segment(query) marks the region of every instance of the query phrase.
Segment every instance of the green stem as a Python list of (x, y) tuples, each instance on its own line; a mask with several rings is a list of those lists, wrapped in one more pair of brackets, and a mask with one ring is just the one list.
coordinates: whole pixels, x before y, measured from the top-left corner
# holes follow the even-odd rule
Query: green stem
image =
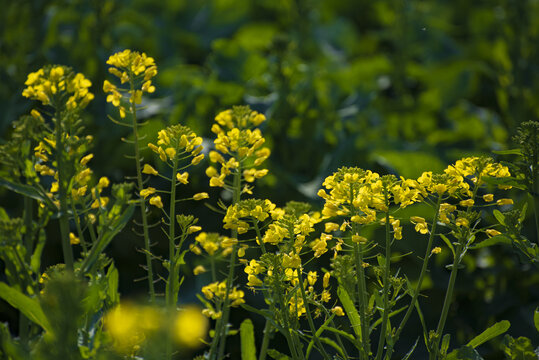
[[(356, 243), (354, 247), (354, 255), (356, 262), (356, 269), (359, 275), (358, 290), (359, 311), (360, 315), (361, 325), (362, 343), (359, 348), (360, 350), (359, 354), (361, 359), (368, 359), (370, 351), (370, 345), (366, 309), (367, 299), (365, 274), (363, 266), (362, 251), (361, 245)], [(356, 226), (353, 224), (354, 231)]]
[[(141, 216), (143, 227), (144, 244), (146, 260), (146, 267), (148, 274), (148, 285), (151, 303), (155, 302), (155, 298), (154, 279), (150, 244), (149, 229), (146, 211), (146, 205), (144, 197), (139, 194), (139, 204), (141, 211)], [(141, 167), (140, 149), (139, 144), (138, 127), (136, 106), (133, 102), (131, 105), (132, 122), (134, 142), (137, 182), (137, 186), (139, 193), (143, 189), (143, 185)], [(133, 74), (130, 74), (130, 87), (131, 91), (135, 91), (135, 87), (133, 78)]]
[(78, 236), (79, 236), (80, 242), (83, 248), (84, 253), (87, 253), (87, 248), (82, 229), (80, 225), (80, 222), (79, 217), (76, 212), (76, 209), (74, 205), (73, 201), (70, 202), (71, 208), (71, 209), (76, 227)]
[(302, 269), (298, 269), (298, 277), (301, 294), (304, 304), (308, 321), (309, 326), (316, 344), (320, 348), (322, 355), (324, 359), (329, 360), (330, 358), (320, 341), (320, 340), (316, 334), (317, 330), (315, 327), (314, 322), (311, 315), (309, 306), (308, 301), (304, 287), (302, 275)]
[[(428, 263), (430, 256), (438, 220), (439, 216), (439, 212), (442, 199), (442, 194), (440, 194), (437, 201), (435, 214), (433, 220), (432, 226), (423, 262), (418, 281), (415, 288), (412, 298), (411, 302), (408, 307), (407, 311), (404, 316), (397, 330), (393, 339), (393, 344), (397, 342), (402, 331), (413, 311), (418, 298), (424, 277), (428, 267)], [(393, 349), (393, 345), (391, 345), (388, 350), (386, 354), (386, 358), (390, 359), (392, 354)]]
[(459, 243), (459, 244), (456, 250), (455, 257), (452, 267), (451, 273), (447, 290), (441, 314), (437, 328), (436, 333), (436, 338), (433, 343), (430, 353), (430, 359), (434, 360), (437, 358), (439, 350), (439, 343), (441, 339), (447, 317), (448, 313), (452, 300), (453, 293), (457, 275), (463, 245)]
[[(288, 315), (289, 315), (289, 310), (284, 300), (283, 295), (283, 291), (281, 288), (279, 280), (277, 283), (276, 292), (278, 295), (278, 300), (281, 306), (284, 324), (283, 323), (284, 334), (288, 344), (293, 360), (304, 358), (303, 353), (299, 349), (299, 343), (297, 338), (293, 336), (290, 331), (291, 327), (290, 322)], [(301, 354), (301, 358), (299, 355), (297, 354)]]
[[(445, 297), (441, 315), (436, 332), (436, 337), (430, 352), (430, 359), (435, 360), (438, 355), (439, 349), (439, 344), (443, 334), (443, 331), (451, 303), (459, 265), (467, 249), (467, 244), (470, 234), (470, 229), (468, 226), (467, 230), (462, 238), (458, 239), (458, 245), (455, 251), (455, 255), (448, 286)], [(475, 199), (479, 186), (477, 185), (473, 188), (471, 199)], [(466, 214), (470, 213), (472, 208), (468, 207)], [(477, 184), (481, 184), (481, 178), (479, 177)]]
[[(376, 357), (376, 360), (380, 360), (381, 359), (385, 343), (387, 331), (387, 324), (389, 313), (388, 309), (389, 305), (389, 298), (388, 300), (390, 283), (389, 281), (390, 273), (391, 247), (390, 230), (390, 224), (389, 209), (386, 212), (385, 233), (386, 231), (386, 253), (384, 273), (383, 294), (383, 305), (384, 303), (382, 322), (379, 339)], [(384, 191), (385, 195), (386, 205), (388, 205), (388, 196), (387, 191)]]
[(63, 150), (62, 122), (60, 112), (56, 106), (57, 109), (55, 113), (56, 152), (58, 183), (59, 185), (58, 189), (60, 208), (60, 214), (59, 221), (64, 261), (68, 271), (73, 272), (74, 266), (74, 261), (73, 254), (69, 238), (69, 221), (67, 211), (67, 188), (66, 190), (67, 181), (64, 170)]
[[(168, 283), (166, 289), (166, 300), (167, 306), (170, 316), (172, 316), (177, 300), (177, 294), (175, 291), (175, 285), (177, 281), (178, 271), (176, 267), (175, 244), (175, 226), (176, 218), (175, 220), (176, 176), (178, 162), (176, 158), (174, 158), (173, 163), (171, 181), (169, 217), (169, 231), (168, 235), (169, 245), (169, 270)], [(172, 344), (173, 322), (169, 320), (169, 325), (168, 338), (166, 344), (166, 359), (172, 359)]]
[[(32, 210), (33, 204), (32, 199), (28, 197), (24, 197), (24, 219), (25, 229), (24, 240), (24, 244), (26, 251), (25, 259), (27, 264), (30, 264), (31, 256), (33, 248), (33, 240), (32, 217)], [(19, 333), (20, 339), (22, 344), (26, 344), (28, 340), (30, 323), (27, 317), (20, 313), (19, 314)], [(27, 285), (33, 287), (33, 282)], [(26, 267), (22, 269), (26, 271)]]
[(270, 321), (266, 319), (266, 323), (265, 325), (263, 338), (261, 346), (261, 348), (258, 360), (265, 360), (269, 344), (270, 336), (272, 330), (271, 329), (271, 325)]
[[(222, 359), (224, 355), (226, 340), (226, 335), (230, 312), (230, 302), (229, 295), (232, 288), (236, 263), (236, 259), (238, 247), (238, 241), (233, 246), (229, 264), (229, 270), (226, 282), (226, 289), (222, 313), (222, 318), (216, 333), (217, 338), (215, 340), (219, 345), (217, 359)], [(241, 167), (241, 162), (234, 174), (233, 185), (233, 193), (232, 206), (240, 201), (241, 193), (241, 178), (242, 174)], [(238, 235), (236, 230), (232, 230), (232, 237), (237, 239)], [(213, 360), (210, 354), (210, 359)]]

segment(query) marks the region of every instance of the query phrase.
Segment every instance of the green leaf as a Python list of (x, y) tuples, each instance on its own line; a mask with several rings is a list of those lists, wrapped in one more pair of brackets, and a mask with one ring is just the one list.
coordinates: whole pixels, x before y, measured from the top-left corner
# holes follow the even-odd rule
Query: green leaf
[(493, 209), (493, 214), (500, 224), (505, 226), (505, 217), (499, 210), (495, 209), (494, 211)]
[(452, 252), (453, 256), (454, 258), (455, 256), (455, 252), (454, 247), (450, 240), (443, 234), (439, 234), (442, 239), (446, 244)]
[(521, 149), (507, 149), (509, 150), (505, 150), (491, 151), (494, 153), (500, 155), (517, 155), (522, 156), (522, 154)]
[(105, 231), (100, 234), (97, 241), (93, 245), (90, 251), (88, 256), (86, 257), (81, 265), (81, 270), (84, 275), (90, 270), (97, 260), (99, 256), (109, 244), (112, 240), (125, 226), (128, 223), (134, 212), (135, 206), (131, 204), (113, 223), (106, 227), (104, 227)]
[(350, 321), (352, 328), (355, 333), (359, 338), (360, 342), (362, 338), (361, 329), (361, 323), (359, 315), (349, 295), (345, 289), (341, 286), (339, 286), (337, 292), (339, 298), (345, 309), (346, 314)]
[(444, 356), (446, 355), (449, 347), (450, 341), (450, 334), (445, 334), (442, 339), (442, 343), (440, 349), (440, 353)]
[(535, 353), (535, 351), (530, 339), (525, 337), (520, 337), (515, 339), (508, 335), (505, 335), (502, 347), (507, 359), (516, 360), (537, 360), (537, 356)]
[(418, 337), (415, 342), (411, 349), (408, 352), (403, 358), (402, 360), (406, 360), (409, 359), (409, 358), (415, 349), (417, 345), (419, 338), (420, 337)]
[(504, 320), (494, 324), (470, 341), (467, 345), (468, 346), (474, 349), (480, 345), (504, 333), (508, 330), (510, 326), (510, 321)]
[(0, 178), (0, 186), (4, 186), (8, 189), (20, 194), (31, 198), (44, 203), (49, 207), (53, 209), (57, 209), (56, 205), (45, 195), (40, 192), (34, 187), (29, 185), (19, 184), (14, 183), (9, 181), (5, 179)]
[(306, 353), (306, 358), (309, 358), (313, 345), (314, 347), (315, 338), (320, 338), (320, 336), (326, 328), (327, 326), (332, 320), (335, 316), (334, 312), (324, 323), (322, 326), (321, 325), (317, 331), (316, 330), (315, 336), (312, 337), (308, 345)]
[(483, 248), (491, 246), (498, 244), (506, 244), (510, 245), (512, 243), (511, 239), (504, 235), (496, 235), (481, 242), (475, 245), (470, 247), (472, 249), (476, 249)]
[(118, 270), (115, 268), (113, 263), (112, 263), (109, 268), (106, 275), (108, 283), (107, 290), (107, 294), (111, 302), (114, 304), (118, 303), (120, 298), (118, 291), (119, 275)]
[(256, 360), (256, 351), (254, 333), (254, 327), (250, 319), (245, 319), (240, 326), (241, 350), (241, 360)]
[(468, 346), (464, 346), (451, 352), (446, 358), (446, 360), (483, 360), (483, 359), (476, 350)]
[(539, 333), (539, 308), (536, 308), (535, 312), (534, 313), (534, 323), (537, 330)]
[(43, 329), (51, 334), (53, 333), (51, 326), (42, 309), (37, 299), (31, 298), (19, 291), (0, 281), (0, 297), (22, 313), (30, 320), (42, 327)]
[(343, 351), (339, 345), (334, 341), (331, 339), (324, 337), (320, 337), (320, 341), (332, 347), (337, 351), (338, 351), (342, 358), (346, 358), (346, 357)]
[(42, 252), (46, 242), (46, 237), (45, 233), (42, 228), (38, 235), (38, 240), (35, 248), (33, 253), (31, 257), (30, 266), (32, 270), (36, 273), (38, 273), (41, 265), (41, 260)]

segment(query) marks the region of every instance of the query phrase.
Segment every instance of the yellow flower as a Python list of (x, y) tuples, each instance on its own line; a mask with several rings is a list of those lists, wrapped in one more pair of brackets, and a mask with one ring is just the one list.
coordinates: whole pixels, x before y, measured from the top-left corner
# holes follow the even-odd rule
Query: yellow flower
[(318, 275), (316, 271), (309, 271), (307, 277), (307, 278), (309, 285), (313, 286), (316, 282), (318, 277)]
[(190, 226), (188, 229), (188, 233), (191, 234), (202, 230), (201, 226)]
[(192, 165), (196, 165), (200, 163), (204, 158), (204, 154), (201, 154), (197, 156), (192, 159), (191, 163)]
[(77, 236), (76, 237), (74, 233), (70, 232), (69, 235), (70, 243), (71, 245), (75, 245), (80, 243), (80, 239)]
[(436, 247), (432, 249), (431, 254), (437, 254), (441, 253), (442, 249), (440, 247)]
[(345, 314), (342, 308), (343, 307), (338, 306), (336, 306), (330, 310), (334, 313), (335, 313), (336, 316), (344, 316)]
[(149, 187), (140, 191), (140, 196), (141, 196), (145, 199), (150, 195), (154, 194), (156, 191), (156, 189), (152, 187)]
[(199, 275), (203, 273), (207, 271), (206, 270), (203, 265), (200, 265), (196, 266), (193, 270), (193, 274), (196, 275), (194, 276)]
[(101, 177), (97, 185), (98, 190), (99, 189), (102, 189), (108, 187), (110, 183), (109, 179), (106, 177)]
[(469, 221), (467, 219), (460, 217), (456, 219), (456, 223), (454, 223), (458, 226), (468, 227), (469, 225)]
[(323, 281), (323, 288), (327, 288), (329, 285), (330, 276), (331, 276), (329, 272), (327, 272), (324, 274)]
[(500, 206), (503, 205), (512, 205), (514, 203), (512, 199), (505, 198), (501, 199), (500, 199), (495, 203)]
[(352, 242), (359, 244), (365, 244), (368, 240), (368, 239), (364, 237), (357, 234), (353, 234), (351, 238)]
[(463, 207), (470, 207), (474, 205), (474, 200), (472, 199), (466, 199), (468, 200), (463, 200), (459, 202), (459, 205)]
[(485, 231), (489, 238), (494, 236), (501, 235), (501, 232), (498, 231), (494, 229), (489, 229), (485, 230)]
[(202, 193), (198, 193), (194, 195), (193, 194), (193, 198), (196, 202), (197, 201), (209, 198), (209, 197), (208, 193), (204, 192), (200, 192)]
[(143, 168), (142, 173), (153, 175), (158, 175), (158, 173), (151, 165), (147, 164), (145, 164)]
[(494, 195), (492, 194), (487, 194), (483, 195), (483, 200), (486, 202), (492, 202), (494, 198)]
[(163, 204), (160, 196), (153, 196), (149, 201), (150, 204), (155, 206), (161, 209), (163, 208)]
[(188, 184), (188, 176), (189, 176), (188, 172), (184, 172), (183, 174), (177, 173), (176, 175), (177, 181), (183, 184)]
[(80, 160), (80, 164), (84, 166), (85, 165), (95, 156), (93, 154), (89, 154), (85, 156)]
[(327, 223), (325, 223), (325, 232), (333, 232), (339, 230), (339, 225), (335, 223), (329, 222)]
[(195, 305), (191, 305), (179, 310), (174, 320), (174, 333), (176, 341), (181, 345), (190, 348), (195, 348), (201, 346), (203, 343), (203, 339), (206, 335), (208, 331), (209, 325), (208, 319), (202, 314), (202, 309)]

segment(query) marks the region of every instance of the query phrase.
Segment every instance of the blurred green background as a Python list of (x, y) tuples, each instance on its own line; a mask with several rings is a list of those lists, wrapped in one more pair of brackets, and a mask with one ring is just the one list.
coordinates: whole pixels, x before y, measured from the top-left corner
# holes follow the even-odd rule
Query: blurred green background
[[(28, 73), (50, 63), (68, 65), (92, 80), (95, 98), (86, 111), (88, 133), (95, 136), (93, 171), (118, 183), (134, 172), (134, 164), (123, 156), (131, 150), (118, 139), (129, 134), (106, 118), (111, 109), (100, 87), (108, 76), (106, 62), (109, 55), (127, 48), (144, 52), (155, 58), (159, 72), (153, 97), (144, 99), (142, 117), (149, 121), (145, 131), (152, 140), (158, 130), (169, 124), (184, 123), (211, 142), (210, 126), (216, 113), (234, 105), (246, 104), (266, 114), (269, 120), (262, 129), (272, 152), (268, 166), (272, 175), (258, 185), (255, 195), (282, 205), (289, 200), (309, 201), (321, 205), (315, 194), (323, 179), (341, 166), (348, 165), (415, 178), (425, 170), (440, 171), (462, 156), (485, 154), (512, 147), (511, 138), (520, 122), (537, 119), (539, 105), (539, 1), (395, 0), (159, 0), (49, 0), (0, 0), (0, 132), (5, 140), (12, 122), (35, 105), (20, 96)], [(471, 257), (458, 282), (457, 299), (447, 328), (453, 329), (455, 342), (464, 343), (496, 320), (510, 319), (512, 336), (533, 336), (531, 315), (539, 299), (539, 273), (506, 248), (493, 248)], [(120, 270), (120, 292), (134, 296), (144, 292), (145, 282), (133, 282), (145, 274), (139, 266), (144, 256), (136, 251), (143, 241), (127, 230), (108, 249)], [(441, 256), (431, 274), (429, 301), (440, 304), (439, 308), (425, 309), (427, 321), (434, 327), (449, 273), (443, 268), (450, 258)], [(220, 218), (198, 203), (183, 210), (200, 216), (206, 230), (220, 229)], [(52, 230), (44, 261), (45, 265), (61, 262), (60, 248)], [(193, 172), (189, 191), (210, 191), (202, 168)], [(205, 280), (190, 278), (183, 287), (185, 301), (196, 301), (194, 294)], [(16, 215), (19, 210), (16, 196), (0, 190), (1, 204)], [(404, 352), (420, 334), (419, 330), (402, 341)], [(486, 358), (498, 359), (496, 347), (483, 349)], [(416, 269), (418, 261), (410, 258), (400, 265)], [(532, 218), (523, 232), (533, 241)], [(6, 306), (1, 305), (2, 319), (12, 319)], [(212, 190), (213, 204), (220, 192)], [(156, 244), (156, 252), (168, 245)], [(422, 251), (424, 244), (412, 244)]]

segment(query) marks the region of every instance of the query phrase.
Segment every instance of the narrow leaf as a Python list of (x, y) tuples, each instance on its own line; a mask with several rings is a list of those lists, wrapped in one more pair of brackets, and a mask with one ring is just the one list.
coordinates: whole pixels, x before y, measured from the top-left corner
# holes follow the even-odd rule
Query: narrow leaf
[(508, 330), (510, 326), (510, 321), (504, 320), (494, 324), (470, 341), (467, 345), (468, 346), (474, 349), (480, 345), (504, 333)]
[(245, 319), (240, 326), (241, 350), (241, 360), (256, 360), (256, 351), (254, 333), (254, 327), (250, 319)]
[(512, 243), (511, 239), (504, 235), (497, 235), (480, 242), (480, 243), (470, 247), (472, 249), (476, 249), (483, 248), (491, 246), (498, 244), (506, 244), (510, 245)]
[(57, 208), (49, 198), (43, 194), (39, 192), (39, 190), (34, 187), (29, 185), (19, 184), (14, 183), (9, 181), (5, 179), (0, 178), (0, 186), (4, 186), (8, 189), (20, 194), (31, 198), (36, 200), (40, 202), (46, 203), (50, 208), (57, 209)]
[(339, 298), (345, 309), (346, 314), (350, 321), (352, 328), (355, 333), (359, 338), (360, 342), (362, 338), (361, 329), (361, 323), (359, 315), (349, 295), (345, 289), (340, 285), (337, 292)]
[(452, 252), (454, 258), (455, 255), (455, 252), (454, 247), (450, 240), (443, 234), (439, 234), (442, 239), (446, 244)]
[(411, 349), (408, 352), (403, 358), (402, 360), (408, 360), (411, 355), (415, 349), (417, 345), (419, 338), (420, 337), (418, 337), (415, 342)]
[(53, 333), (51, 326), (42, 309), (37, 299), (31, 298), (19, 291), (0, 281), (0, 297), (22, 313), (29, 319), (40, 326), (49, 333)]
[(521, 149), (507, 149), (509, 150), (505, 150), (491, 151), (494, 153), (500, 155), (518, 155), (522, 156), (522, 154)]

